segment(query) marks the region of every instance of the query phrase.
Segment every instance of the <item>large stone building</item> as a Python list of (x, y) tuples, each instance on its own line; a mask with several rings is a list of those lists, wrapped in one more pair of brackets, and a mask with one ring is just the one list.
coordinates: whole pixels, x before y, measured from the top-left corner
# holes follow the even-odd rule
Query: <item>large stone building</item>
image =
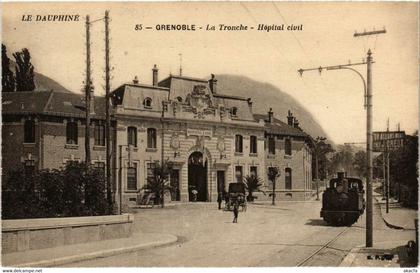
[[(171, 75), (159, 82), (156, 65), (153, 69), (153, 85), (142, 84), (136, 79), (115, 89), (111, 94), (112, 102), (112, 177), (114, 195), (117, 203), (121, 201), (123, 207), (138, 205), (140, 195), (155, 162), (169, 160), (175, 164), (169, 182), (176, 190), (167, 198), (173, 201), (192, 201), (192, 189), (198, 192), (198, 201), (215, 201), (218, 192), (226, 189), (229, 183), (253, 173), (263, 178), (265, 191), (270, 190), (272, 186), (267, 177), (267, 168), (278, 167), (280, 171), (276, 189), (278, 199), (305, 200), (312, 195), (311, 158), (312, 138), (301, 130), (295, 118), (289, 113), (287, 124), (275, 119), (271, 111), (266, 115), (253, 114), (251, 98), (224, 95), (217, 87), (217, 80), (212, 76), (210, 80)], [(84, 118), (83, 99), (81, 95), (52, 91), (4, 93), (2, 102), (3, 130), (3, 175), (21, 164), (29, 168), (61, 168), (68, 160), (84, 160)], [(104, 97), (95, 97), (92, 103), (92, 163), (105, 169), (104, 110)], [(259, 194), (260, 200), (269, 197)]]

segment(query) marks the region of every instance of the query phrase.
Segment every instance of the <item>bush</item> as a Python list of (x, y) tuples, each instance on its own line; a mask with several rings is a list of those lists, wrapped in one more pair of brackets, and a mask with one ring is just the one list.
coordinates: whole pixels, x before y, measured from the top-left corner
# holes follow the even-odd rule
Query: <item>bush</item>
[(11, 172), (2, 186), (2, 219), (38, 218), (41, 217), (62, 217), (83, 216), (102, 215), (112, 213), (112, 208), (107, 207), (105, 184), (105, 178), (101, 170), (91, 167), (86, 167), (84, 163), (70, 163), (64, 168), (59, 170), (55, 169), (51, 170), (47, 169), (28, 173), (21, 169)]

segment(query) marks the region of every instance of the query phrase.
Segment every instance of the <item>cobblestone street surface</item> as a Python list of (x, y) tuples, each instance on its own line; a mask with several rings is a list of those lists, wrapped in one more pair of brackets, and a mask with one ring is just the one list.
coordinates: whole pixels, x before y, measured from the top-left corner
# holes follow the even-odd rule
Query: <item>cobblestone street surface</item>
[[(217, 209), (217, 203), (195, 203), (183, 204), (162, 209), (143, 209), (135, 211), (135, 227), (137, 232), (152, 233), (169, 233), (178, 237), (178, 241), (172, 245), (143, 250), (114, 256), (69, 264), (65, 267), (166, 267), (225, 267), (238, 266), (242, 267), (257, 266), (338, 266), (353, 247), (364, 245), (365, 241), (365, 214), (351, 227), (337, 227), (327, 226), (319, 216), (321, 205), (320, 201), (312, 202), (278, 202), (276, 206), (250, 204), (246, 212), (240, 212), (237, 224), (232, 223), (233, 213)], [(411, 230), (399, 230), (388, 228), (383, 221), (380, 215), (379, 206), (374, 207), (374, 246), (385, 242), (414, 240), (416, 234)]]

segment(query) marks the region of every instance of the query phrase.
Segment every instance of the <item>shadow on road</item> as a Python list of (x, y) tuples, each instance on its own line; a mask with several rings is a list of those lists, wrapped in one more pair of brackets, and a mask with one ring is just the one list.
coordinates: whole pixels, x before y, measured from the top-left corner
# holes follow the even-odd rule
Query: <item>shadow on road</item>
[(328, 226), (328, 225), (324, 220), (320, 219), (309, 219), (305, 224), (305, 225), (320, 226)]

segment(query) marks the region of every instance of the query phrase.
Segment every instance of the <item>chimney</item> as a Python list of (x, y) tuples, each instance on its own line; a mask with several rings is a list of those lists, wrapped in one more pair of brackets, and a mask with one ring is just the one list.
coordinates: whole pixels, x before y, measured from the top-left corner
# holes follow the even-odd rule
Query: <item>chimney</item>
[(135, 78), (133, 80), (133, 84), (139, 84), (139, 81), (137, 76), (135, 76)]
[(268, 113), (268, 122), (271, 123), (273, 122), (273, 112), (271, 107)]
[(217, 94), (217, 80), (215, 79), (215, 75), (213, 74), (211, 74), (211, 79), (207, 82), (209, 82), (209, 87), (210, 89), (213, 94)]
[(152, 70), (153, 72), (153, 86), (158, 86), (158, 69), (155, 63), (154, 66)]
[(294, 127), (299, 129), (299, 122), (297, 118), (294, 118), (294, 124), (293, 122)]
[(294, 118), (292, 112), (289, 110), (288, 109), (287, 123), (289, 126), (293, 126), (294, 120)]

